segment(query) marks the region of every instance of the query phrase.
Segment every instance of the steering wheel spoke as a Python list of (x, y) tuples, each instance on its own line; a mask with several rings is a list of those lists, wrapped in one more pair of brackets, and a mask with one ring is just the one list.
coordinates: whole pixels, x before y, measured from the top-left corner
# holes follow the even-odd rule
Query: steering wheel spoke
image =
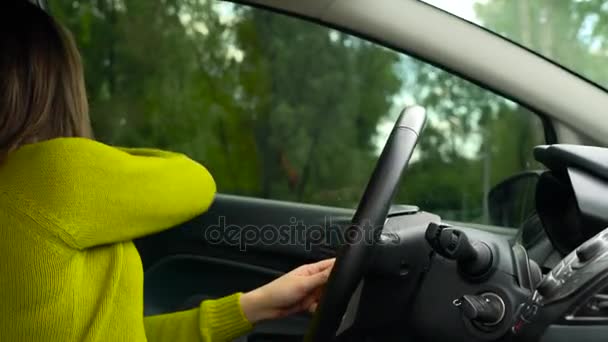
[[(426, 116), (424, 108), (417, 106), (405, 108), (397, 120), (381, 154), (353, 218), (351, 226), (347, 233), (347, 242), (340, 251), (333, 269), (306, 337), (304, 341), (328, 341), (335, 340), (336, 332), (344, 332), (343, 326), (355, 324), (355, 317), (351, 315), (350, 307), (353, 302), (352, 298), (355, 293), (360, 292), (355, 296), (357, 307), (362, 287), (361, 283), (371, 259), (371, 251), (377, 243), (387, 217), (393, 197), (403, 172), (407, 167), (416, 145), (421, 131), (426, 120)], [(351, 311), (356, 316), (356, 309)]]

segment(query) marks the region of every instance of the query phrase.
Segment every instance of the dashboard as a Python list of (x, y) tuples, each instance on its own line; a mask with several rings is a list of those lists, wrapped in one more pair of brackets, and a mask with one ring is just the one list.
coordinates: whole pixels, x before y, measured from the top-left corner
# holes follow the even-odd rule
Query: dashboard
[(357, 327), (373, 340), (396, 341), (410, 340), (415, 341), (528, 341), (556, 342), (576, 340), (605, 341), (608, 334), (608, 230), (604, 230), (608, 225), (608, 149), (593, 147), (564, 145), (538, 146), (535, 150), (536, 159), (548, 167), (541, 175), (536, 188), (536, 221), (527, 228), (542, 228), (540, 236), (536, 230), (526, 247), (521, 243), (526, 231), (516, 237), (443, 222), (438, 216), (418, 210), (391, 216), (384, 226), (380, 245), (376, 248), (374, 262), (364, 280), (355, 311), (346, 314), (353, 327)]
[(608, 149), (588, 146), (564, 145), (539, 146), (534, 151), (536, 159), (546, 165), (549, 170), (541, 175), (537, 188), (537, 211), (546, 232), (554, 247), (564, 256), (608, 226)]
[[(592, 147), (561, 145), (536, 147), (534, 156), (548, 168), (539, 175), (536, 191), (535, 215), (525, 223), (518, 235), (480, 229), (464, 223), (444, 222), (440, 216), (409, 206), (394, 206), (389, 214), (363, 279), (352, 296), (340, 327), (338, 341), (447, 341), (478, 342), (488, 341), (521, 342), (605, 341), (608, 334), (608, 231), (603, 231), (608, 224), (608, 150)], [(204, 288), (210, 297), (217, 297), (240, 289), (231, 286), (254, 288), (278, 276), (278, 272), (206, 256), (190, 256), (165, 259), (149, 268), (146, 273), (146, 314), (157, 314), (188, 306), (188, 302), (199, 302), (201, 297), (190, 298)], [(299, 316), (289, 320), (260, 325), (251, 340), (285, 340), (285, 336), (303, 334), (309, 324), (308, 316)], [(245, 202), (238, 212), (245, 213), (249, 207), (258, 218), (258, 202)], [(334, 254), (339, 246), (329, 245), (319, 249), (319, 258)], [(193, 229), (184, 226), (175, 233), (191, 234)], [(341, 214), (333, 212), (314, 213), (310, 217)], [(218, 283), (210, 282), (207, 274), (217, 274)], [(349, 212), (344, 212), (340, 222), (346, 224)], [(285, 204), (275, 212), (285, 216)], [(201, 245), (197, 242), (192, 248), (198, 251)], [(159, 244), (166, 244), (165, 238), (159, 238)], [(196, 227), (208, 225), (198, 221)], [(233, 205), (228, 212), (235, 212)]]

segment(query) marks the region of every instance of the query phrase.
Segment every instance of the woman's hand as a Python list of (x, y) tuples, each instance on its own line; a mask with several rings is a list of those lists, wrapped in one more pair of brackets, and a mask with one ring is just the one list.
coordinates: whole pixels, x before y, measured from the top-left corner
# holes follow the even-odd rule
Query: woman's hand
[(322, 286), (326, 283), (334, 263), (335, 259), (329, 259), (312, 264), (309, 264), (301, 266), (273, 281), (263, 286), (241, 296), (241, 306), (247, 319), (253, 324), (263, 320), (274, 319), (283, 317), (306, 310), (313, 312), (316, 308), (321, 292)]

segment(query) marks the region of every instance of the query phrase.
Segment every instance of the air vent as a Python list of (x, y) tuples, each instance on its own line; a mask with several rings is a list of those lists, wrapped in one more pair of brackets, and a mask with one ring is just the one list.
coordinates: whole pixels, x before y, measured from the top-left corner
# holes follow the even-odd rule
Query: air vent
[(591, 297), (584, 305), (579, 307), (571, 314), (565, 317), (566, 321), (573, 322), (588, 323), (592, 324), (597, 323), (608, 323), (608, 288)]

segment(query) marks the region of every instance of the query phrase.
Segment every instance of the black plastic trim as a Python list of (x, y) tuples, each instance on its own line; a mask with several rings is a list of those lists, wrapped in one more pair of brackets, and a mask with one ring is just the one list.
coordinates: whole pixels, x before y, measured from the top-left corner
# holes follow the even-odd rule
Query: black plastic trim
[(534, 150), (534, 155), (536, 159), (554, 171), (563, 170), (569, 167), (574, 167), (582, 169), (598, 177), (608, 180), (608, 149), (603, 147), (563, 144), (538, 146)]

